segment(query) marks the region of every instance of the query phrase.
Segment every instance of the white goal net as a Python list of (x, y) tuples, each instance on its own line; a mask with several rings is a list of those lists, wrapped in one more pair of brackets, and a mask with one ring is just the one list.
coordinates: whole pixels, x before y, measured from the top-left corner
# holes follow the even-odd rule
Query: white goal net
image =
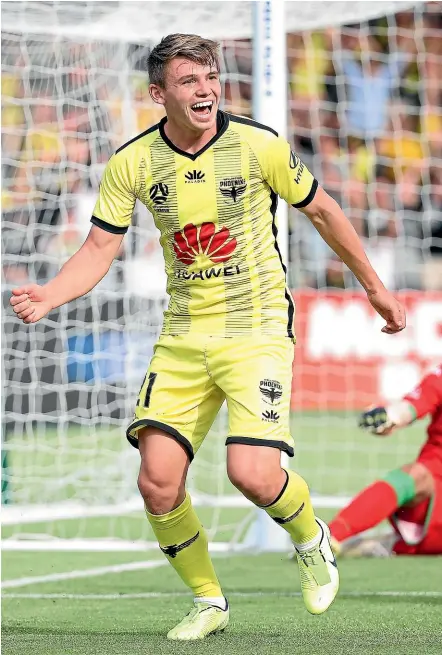
[[(224, 108), (251, 117), (253, 89), (252, 2), (110, 2), (89, 0), (74, 2), (2, 2), (3, 363), (4, 371), (2, 461), (4, 547), (139, 548), (153, 541), (136, 486), (138, 453), (127, 444), (124, 434), (160, 328), (166, 298), (162, 257), (153, 221), (142, 206), (137, 207), (124, 247), (107, 276), (91, 294), (55, 311), (34, 327), (23, 326), (7, 308), (11, 288), (27, 281), (45, 283), (84, 241), (104, 164), (117, 147), (159, 120), (161, 112), (150, 102), (145, 62), (151, 47), (167, 32), (198, 32), (222, 42)], [(391, 287), (415, 289), (416, 313), (424, 290), (432, 287), (430, 319), (437, 323), (442, 303), (435, 280), (441, 279), (441, 133), (440, 86), (442, 58), (436, 42), (441, 38), (440, 3), (386, 2), (285, 2), (289, 82), (288, 136), (324, 186), (341, 201), (368, 247), (382, 277)], [(412, 385), (424, 366), (442, 354), (437, 335), (422, 354), (407, 345), (390, 361), (383, 345), (372, 342), (363, 353), (342, 328), (331, 343), (318, 334), (317, 321), (340, 321), (338, 306), (370, 335), (372, 316), (360, 317), (357, 286), (295, 212), (289, 216), (290, 244), (289, 281), (299, 297), (300, 342), (298, 368), (301, 391), (294, 398), (293, 425), (298, 452), (295, 467), (307, 476), (320, 507), (335, 507), (385, 467), (413, 453), (420, 435), (384, 449), (363, 440), (356, 431), (354, 413), (360, 406), (357, 384), (362, 384), (364, 401), (374, 401), (374, 394), (395, 395), (398, 378)], [(225, 474), (225, 427), (222, 415), (191, 467), (189, 487), (211, 539), (220, 548), (235, 548), (250, 543), (254, 510), (229, 484)], [(377, 93), (378, 113), (370, 117), (351, 97), (360, 84), (359, 93)], [(330, 287), (352, 289), (353, 296), (329, 292)], [(368, 84), (370, 76), (384, 82)]]

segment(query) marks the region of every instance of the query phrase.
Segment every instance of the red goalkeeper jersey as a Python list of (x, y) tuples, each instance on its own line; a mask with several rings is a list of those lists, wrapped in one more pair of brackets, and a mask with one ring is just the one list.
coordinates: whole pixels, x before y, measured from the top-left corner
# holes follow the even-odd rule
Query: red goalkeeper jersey
[(431, 421), (427, 429), (428, 435), (427, 443), (438, 447), (439, 452), (439, 456), (442, 460), (442, 365), (440, 365), (429, 374), (423, 378), (421, 382), (408, 394), (403, 398), (415, 408), (416, 414), (416, 418), (419, 419), (427, 415), (431, 415)]

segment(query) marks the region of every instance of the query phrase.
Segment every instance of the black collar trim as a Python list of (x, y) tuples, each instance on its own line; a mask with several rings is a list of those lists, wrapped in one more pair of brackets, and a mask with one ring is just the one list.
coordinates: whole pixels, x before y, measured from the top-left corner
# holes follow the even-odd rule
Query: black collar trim
[(178, 148), (166, 135), (164, 127), (167, 121), (167, 117), (164, 117), (159, 124), (159, 130), (162, 138), (167, 145), (176, 153), (194, 161), (208, 149), (217, 141), (218, 141), (227, 130), (229, 123), (229, 117), (225, 113), (218, 109), (217, 118), (217, 132), (207, 144), (201, 149), (195, 153), (189, 153)]

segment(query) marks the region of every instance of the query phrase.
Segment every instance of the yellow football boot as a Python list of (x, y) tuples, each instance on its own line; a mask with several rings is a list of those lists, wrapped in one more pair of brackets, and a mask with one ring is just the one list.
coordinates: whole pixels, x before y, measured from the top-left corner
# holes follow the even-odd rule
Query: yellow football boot
[(223, 631), (227, 626), (229, 619), (229, 608), (226, 600), (226, 609), (223, 610), (216, 606), (196, 601), (191, 611), (187, 614), (179, 624), (169, 631), (167, 638), (171, 640), (182, 641), (188, 641), (201, 640), (210, 634)]
[(339, 575), (335, 558), (330, 542), (330, 534), (328, 526), (320, 519), (316, 520), (322, 532), (320, 541), (318, 545), (304, 552), (296, 551), (303, 597), (306, 608), (311, 614), (321, 614), (326, 611), (333, 601), (338, 591), (339, 585)]

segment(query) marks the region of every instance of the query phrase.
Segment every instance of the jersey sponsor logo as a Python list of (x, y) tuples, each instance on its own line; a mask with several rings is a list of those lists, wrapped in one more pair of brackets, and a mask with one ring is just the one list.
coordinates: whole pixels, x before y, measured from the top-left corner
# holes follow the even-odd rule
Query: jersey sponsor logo
[(207, 222), (198, 227), (192, 224), (186, 225), (183, 230), (175, 233), (173, 247), (178, 260), (188, 266), (195, 265), (201, 267), (200, 270), (189, 271), (185, 269), (175, 269), (175, 278), (189, 280), (208, 280), (212, 278), (227, 277), (233, 276), (241, 273), (239, 265), (234, 265), (219, 267), (207, 267), (207, 263), (226, 263), (231, 257), (237, 245), (236, 237), (231, 238), (229, 228), (223, 227), (217, 231), (214, 223)]
[(298, 156), (296, 155), (294, 151), (290, 151), (289, 165), (292, 170), (296, 169), (300, 162), (300, 160)]
[(200, 183), (205, 182), (205, 175), (206, 174), (201, 171), (197, 171), (195, 168), (193, 171), (188, 171), (184, 176), (186, 179), (186, 183)]
[(155, 211), (161, 213), (169, 213), (169, 207), (164, 206), (167, 201), (168, 196), (169, 192), (168, 186), (164, 183), (156, 183), (151, 186), (149, 191), (149, 195), (154, 205)]
[(237, 243), (236, 237), (230, 238), (230, 233), (229, 229), (223, 226), (217, 231), (214, 223), (210, 222), (206, 222), (198, 227), (191, 223), (186, 225), (183, 230), (175, 233), (173, 246), (177, 258), (183, 263), (189, 265), (194, 264), (198, 258), (202, 264), (207, 257), (212, 263), (223, 263), (228, 261), (231, 257), (236, 247)]
[(245, 193), (247, 187), (247, 183), (243, 177), (234, 177), (232, 178), (227, 178), (220, 181), (219, 185), (219, 189), (223, 197), (228, 204), (236, 203), (241, 196)]
[(277, 423), (280, 417), (278, 413), (273, 410), (270, 410), (262, 412), (262, 420), (266, 422), (270, 422)]
[(213, 267), (192, 272), (182, 269), (175, 270), (175, 277), (178, 279), (184, 279), (193, 281), (197, 279), (203, 280), (207, 280), (212, 278), (227, 277), (233, 276), (242, 273), (241, 272), (239, 265), (227, 266), (217, 268)]
[(282, 389), (282, 385), (278, 381), (274, 380), (266, 379), (262, 379), (259, 384), (259, 388), (264, 400), (267, 404), (275, 405), (279, 404), (283, 392)]

